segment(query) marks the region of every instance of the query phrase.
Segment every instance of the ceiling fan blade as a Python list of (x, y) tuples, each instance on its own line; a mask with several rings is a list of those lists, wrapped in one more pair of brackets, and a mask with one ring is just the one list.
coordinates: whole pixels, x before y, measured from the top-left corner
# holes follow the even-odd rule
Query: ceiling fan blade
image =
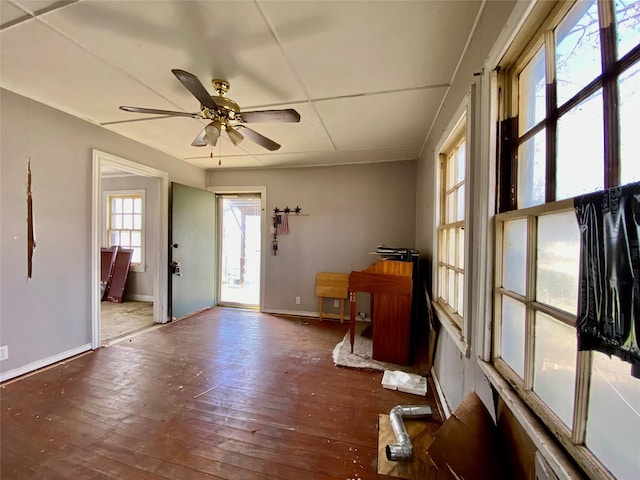
[(195, 75), (179, 69), (172, 69), (172, 72), (180, 81), (200, 102), (204, 106), (212, 110), (217, 110), (217, 106), (205, 88)]
[(256, 111), (240, 112), (239, 117), (240, 117), (239, 121), (246, 123), (256, 123), (279, 122), (300, 122), (300, 115), (295, 109), (284, 109), (282, 110), (272, 110)]
[(207, 143), (204, 139), (204, 137), (206, 133), (206, 126), (198, 135), (193, 141), (191, 145), (197, 147), (205, 146), (208, 144)]
[(132, 112), (137, 113), (152, 114), (172, 116), (181, 116), (195, 118), (201, 118), (200, 113), (191, 113), (172, 111), (139, 107), (125, 106), (120, 106), (119, 108), (124, 111)]
[(243, 125), (237, 125), (235, 129), (242, 130), (243, 135), (256, 143), (269, 150), (272, 151), (278, 150), (281, 146), (272, 140), (249, 128)]

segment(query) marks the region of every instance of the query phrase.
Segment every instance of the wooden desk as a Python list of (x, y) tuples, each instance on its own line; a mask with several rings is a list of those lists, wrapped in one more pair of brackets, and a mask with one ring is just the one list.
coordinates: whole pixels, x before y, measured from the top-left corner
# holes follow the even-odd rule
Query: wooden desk
[(356, 291), (371, 293), (372, 298), (373, 346), (372, 359), (403, 365), (409, 365), (411, 349), (412, 277), (413, 263), (388, 260), (383, 260), (361, 271), (352, 271), (349, 276), (350, 306), (350, 340), (352, 353), (355, 335)]

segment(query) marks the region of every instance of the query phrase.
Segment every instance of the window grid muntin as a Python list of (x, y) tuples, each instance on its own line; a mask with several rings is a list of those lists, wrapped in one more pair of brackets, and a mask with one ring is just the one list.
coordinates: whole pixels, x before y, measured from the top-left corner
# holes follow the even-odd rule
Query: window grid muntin
[[(144, 196), (142, 192), (130, 193), (109, 193), (107, 196), (107, 247), (118, 246), (127, 249), (133, 250), (131, 265), (141, 265), (144, 258), (143, 252), (144, 236)], [(134, 244), (132, 238), (135, 236), (139, 237), (139, 245)], [(125, 211), (126, 207), (130, 202), (132, 212)], [(132, 228), (127, 228), (126, 222)]]
[[(582, 372), (590, 372), (591, 356), (589, 352), (577, 352), (576, 365), (576, 381), (574, 397), (573, 424), (568, 426), (546, 405), (533, 389), (533, 372), (535, 327), (534, 318), (537, 312), (543, 313), (562, 323), (575, 328), (576, 324), (576, 316), (537, 301), (535, 282), (537, 238), (537, 218), (544, 215), (573, 211), (573, 202), (569, 199), (496, 215), (496, 260), (494, 298), (495, 325), (493, 343), (493, 361), (498, 371), (516, 390), (524, 401), (553, 433), (567, 450), (576, 454), (576, 460), (586, 469), (596, 466), (599, 470), (604, 471), (595, 456), (583, 445), (585, 436), (589, 388), (589, 374), (584, 378)], [(502, 287), (503, 258), (502, 231), (505, 222), (519, 219), (526, 219), (528, 232), (527, 236), (526, 283), (526, 295), (521, 295)], [(525, 378), (521, 379), (508, 363), (501, 358), (502, 309), (501, 305), (503, 295), (524, 304), (526, 310), (525, 317)]]
[[(459, 329), (463, 329), (464, 281), (464, 257), (464, 244), (465, 238), (464, 233), (466, 210), (464, 203), (465, 195), (460, 193), (464, 193), (467, 157), (466, 152), (466, 130), (463, 128), (454, 135), (449, 147), (445, 147), (440, 157), (441, 203), (438, 231), (438, 271), (437, 302)], [(460, 161), (464, 162), (465, 171), (460, 171)], [(459, 124), (465, 125), (464, 118)], [(463, 205), (457, 204), (462, 199)]]
[[(517, 139), (512, 146), (512, 170), (517, 173), (517, 150), (519, 145), (546, 128), (547, 140), (547, 169), (546, 202), (556, 201), (555, 184), (555, 148), (556, 124), (559, 118), (575, 107), (599, 89), (603, 89), (604, 105), (604, 114), (603, 143), (606, 147), (603, 153), (604, 173), (603, 184), (606, 189), (620, 184), (620, 170), (618, 148), (619, 143), (618, 108), (618, 77), (634, 64), (640, 61), (640, 45), (636, 45), (622, 59), (616, 59), (616, 51), (617, 41), (614, 28), (602, 28), (602, 23), (614, 17), (613, 2), (598, 0), (598, 6), (600, 21), (600, 35), (607, 38), (601, 41), (602, 72), (582, 89), (561, 105), (557, 105), (556, 98), (555, 65), (555, 26), (547, 31), (541, 36), (542, 40), (537, 40), (510, 74), (510, 82), (513, 86), (511, 108), (516, 118), (519, 93), (518, 77), (542, 44), (547, 58), (547, 114), (545, 118), (525, 132), (517, 134)], [(565, 5), (556, 18), (558, 23), (570, 9)], [(519, 208), (515, 203), (511, 208)], [(517, 197), (517, 184), (514, 188)]]

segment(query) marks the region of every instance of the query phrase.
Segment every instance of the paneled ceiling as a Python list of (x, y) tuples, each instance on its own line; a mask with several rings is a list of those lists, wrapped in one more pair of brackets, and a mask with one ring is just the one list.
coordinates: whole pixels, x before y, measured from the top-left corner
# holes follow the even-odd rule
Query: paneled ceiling
[[(0, 0), (0, 87), (31, 98), (205, 168), (261, 168), (324, 165), (417, 159), (476, 23), (484, 2), (478, 0), (464, 1), (96, 1), (59, 2), (40, 0)], [(247, 139), (235, 147), (224, 134), (216, 147), (194, 147), (190, 144), (208, 122), (200, 119), (151, 115), (121, 111), (120, 104), (192, 113), (201, 110), (198, 101), (171, 72), (175, 68), (193, 73), (213, 96), (212, 78), (226, 79), (232, 86), (228, 94), (244, 111), (293, 108), (301, 114), (301, 123), (254, 123), (250, 128), (282, 145), (278, 151), (269, 151)]]

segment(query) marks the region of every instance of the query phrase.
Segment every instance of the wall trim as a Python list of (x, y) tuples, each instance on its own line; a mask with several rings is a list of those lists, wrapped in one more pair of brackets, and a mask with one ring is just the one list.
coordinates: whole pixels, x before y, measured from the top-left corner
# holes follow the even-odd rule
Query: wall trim
[(445, 417), (443, 421), (447, 419), (451, 416), (451, 411), (446, 400), (445, 396), (436, 374), (434, 366), (431, 369), (431, 377), (435, 386), (436, 394)]
[(138, 294), (129, 294), (131, 295), (127, 295), (127, 300), (133, 301), (148, 302), (154, 302), (154, 296), (152, 295)]
[(297, 316), (308, 317), (318, 318), (319, 314), (318, 312), (302, 311), (293, 310), (271, 309), (262, 309), (261, 312), (263, 313), (281, 315)]
[(75, 348), (31, 363), (0, 374), (0, 382), (4, 382), (13, 378), (33, 372), (39, 369), (41, 369), (83, 353), (92, 350), (92, 346), (90, 342), (81, 346)]

